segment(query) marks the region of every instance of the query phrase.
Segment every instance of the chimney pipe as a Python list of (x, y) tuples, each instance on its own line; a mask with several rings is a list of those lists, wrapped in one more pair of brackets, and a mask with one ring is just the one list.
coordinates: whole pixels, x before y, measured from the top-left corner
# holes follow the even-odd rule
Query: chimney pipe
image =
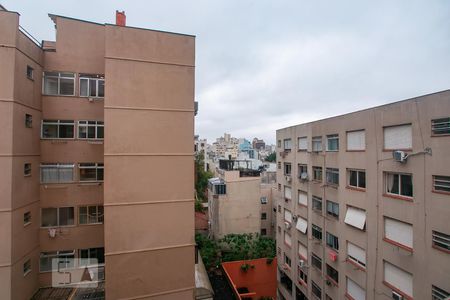
[(126, 26), (126, 18), (125, 11), (119, 12), (121, 11), (116, 10), (116, 25), (121, 26)]

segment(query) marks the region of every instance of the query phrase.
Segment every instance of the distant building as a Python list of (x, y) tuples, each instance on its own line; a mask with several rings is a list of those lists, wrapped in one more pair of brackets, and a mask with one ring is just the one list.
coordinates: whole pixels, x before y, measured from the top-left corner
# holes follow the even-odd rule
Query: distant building
[(278, 299), (447, 299), (450, 294), (450, 90), (447, 90), (352, 113), (277, 130), (278, 147), (277, 151), (278, 169), (277, 175), (280, 197), (277, 202), (277, 255), (280, 268), (278, 272)]
[(259, 139), (255, 137), (253, 140), (252, 145), (254, 150), (255, 149), (260, 150), (265, 149), (265, 144), (264, 140), (260, 139)]

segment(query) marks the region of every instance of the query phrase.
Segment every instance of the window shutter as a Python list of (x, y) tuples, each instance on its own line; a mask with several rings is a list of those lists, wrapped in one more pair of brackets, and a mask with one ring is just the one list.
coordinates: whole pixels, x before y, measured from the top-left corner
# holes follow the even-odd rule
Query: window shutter
[(352, 257), (365, 264), (366, 264), (366, 255), (365, 250), (349, 242), (348, 241), (347, 248), (347, 254)]
[(284, 217), (285, 221), (292, 223), (290, 222), (292, 222), (292, 215), (290, 211), (285, 209), (284, 212)]
[(384, 127), (384, 149), (389, 149), (393, 150), (398, 149), (408, 149), (412, 148), (412, 127), (409, 123), (409, 125), (404, 125), (388, 127)]
[(365, 150), (365, 130), (361, 130), (359, 131), (347, 132), (347, 150)]
[(292, 199), (292, 192), (290, 187), (285, 186), (284, 189), (284, 197), (288, 199)]
[(385, 218), (385, 237), (391, 240), (399, 243), (408, 247), (413, 248), (413, 228), (411, 224), (406, 223), (396, 220), (389, 218)]
[(306, 206), (307, 206), (308, 202), (308, 198), (307, 193), (306, 193), (302, 191), (298, 191), (298, 203), (303, 205)]
[(307, 137), (300, 137), (302, 138), (298, 138), (298, 144), (299, 150), (307, 150), (308, 146), (307, 139)]
[(303, 219), (304, 218), (299, 217), (297, 221), (296, 228), (296, 229), (305, 234), (306, 234), (307, 228), (308, 225), (307, 220)]
[(304, 245), (299, 242), (298, 245), (298, 253), (302, 258), (303, 260), (307, 261), (308, 254), (307, 253), (307, 249)]
[(366, 294), (364, 289), (362, 288), (352, 280), (351, 279), (347, 277), (347, 294), (351, 296), (354, 300), (364, 300), (366, 299), (365, 294)]
[(409, 296), (413, 297), (413, 275), (385, 261), (384, 264), (384, 280), (391, 285), (395, 287)]
[(366, 214), (364, 210), (352, 207), (348, 207), (344, 222), (347, 224), (363, 230), (365, 225), (366, 219)]

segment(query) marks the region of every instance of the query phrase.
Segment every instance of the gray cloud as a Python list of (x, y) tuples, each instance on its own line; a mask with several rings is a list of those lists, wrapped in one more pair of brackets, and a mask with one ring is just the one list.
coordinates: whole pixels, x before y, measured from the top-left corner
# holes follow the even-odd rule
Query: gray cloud
[(114, 22), (115, 9), (126, 10), (128, 25), (195, 34), (197, 38), (196, 53), (196, 99), (201, 105), (196, 121), (196, 133), (211, 140), (227, 131), (235, 136), (251, 138), (257, 136), (274, 143), (276, 129), (441, 90), (449, 89), (450, 67), (450, 2), (441, 0), (433, 1), (379, 1), (373, 2), (353, 1), (207, 1), (71, 1), (26, 1), (8, 0), (2, 2), (7, 8), (21, 12), (21, 24), (40, 39), (54, 39), (54, 29), (45, 15), (49, 12), (100, 22)]

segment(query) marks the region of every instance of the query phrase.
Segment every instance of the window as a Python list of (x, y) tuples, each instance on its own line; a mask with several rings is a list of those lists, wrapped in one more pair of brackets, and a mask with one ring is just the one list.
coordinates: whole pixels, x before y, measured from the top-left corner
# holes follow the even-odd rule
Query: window
[(34, 70), (31, 66), (27, 65), (26, 74), (28, 79), (29, 79), (33, 80), (34, 76)]
[(401, 221), (386, 217), (384, 217), (384, 225), (385, 233), (384, 237), (385, 241), (392, 243), (398, 246), (412, 250), (413, 246), (413, 226), (410, 224)]
[(25, 127), (28, 128), (32, 128), (32, 115), (28, 114), (25, 114)]
[(361, 230), (365, 230), (366, 217), (366, 213), (365, 210), (350, 206), (348, 206), (347, 209), (346, 215), (344, 221), (345, 223)]
[(41, 227), (50, 227), (69, 226), (74, 225), (74, 207), (61, 207), (57, 208), (41, 208)]
[(290, 177), (291, 173), (291, 164), (289, 163), (284, 163), (284, 175), (289, 175)]
[(327, 184), (334, 185), (339, 185), (339, 169), (333, 168), (326, 168), (326, 180)]
[(278, 212), (281, 213), (281, 205), (278, 205)]
[(43, 163), (40, 165), (41, 177), (41, 183), (62, 183), (73, 182), (73, 173), (74, 165), (66, 163)]
[(104, 210), (103, 206), (97, 206), (93, 205), (95, 206), (80, 206), (79, 209), (79, 224), (99, 224), (103, 223), (104, 219)]
[(298, 276), (299, 280), (300, 280), (306, 285), (308, 281), (307, 273), (303, 271), (299, 266), (298, 269)]
[(292, 199), (292, 192), (291, 187), (287, 186), (284, 186), (284, 195), (285, 199), (290, 200)]
[(331, 265), (326, 264), (326, 269), (328, 278), (335, 282), (337, 284), (339, 281), (339, 274), (337, 270), (330, 266)]
[(322, 259), (313, 253), (311, 255), (311, 262), (312, 266), (316, 267), (317, 269), (322, 270)]
[(278, 162), (278, 169), (281, 169), (281, 162)]
[(79, 169), (80, 173), (79, 180), (82, 181), (90, 182), (95, 181), (103, 181), (103, 177), (104, 169), (103, 163), (80, 163), (79, 165)]
[(318, 197), (313, 195), (312, 198), (312, 208), (315, 210), (322, 212), (322, 198)]
[(411, 273), (407, 272), (388, 262), (384, 260), (384, 283), (402, 293), (402, 294), (413, 298), (413, 276)]
[(333, 217), (339, 218), (339, 204), (335, 202), (328, 200), (326, 201), (327, 207), (327, 214)]
[(289, 293), (290, 295), (292, 292), (292, 281), (284, 272), (280, 270), (280, 282), (282, 285)]
[(312, 294), (319, 299), (323, 299), (321, 297), (322, 293), (321, 289), (313, 280), (312, 282)]
[(348, 172), (348, 185), (355, 188), (365, 189), (366, 187), (366, 180), (365, 171), (363, 170), (353, 170), (349, 169)]
[(433, 176), (433, 187), (434, 191), (450, 192), (450, 177), (448, 176)]
[(298, 150), (301, 151), (307, 151), (308, 145), (307, 137), (299, 137), (298, 140)]
[(281, 234), (281, 228), (282, 227), (278, 226), (278, 233)]
[(432, 231), (432, 243), (434, 247), (448, 251), (450, 251), (450, 235), (436, 231)]
[(407, 150), (412, 148), (412, 127), (410, 123), (406, 125), (392, 126), (388, 127), (384, 127), (383, 132), (384, 130), (384, 150), (400, 150), (402, 149)]
[(277, 143), (278, 148), (281, 148), (281, 140), (278, 140)]
[(267, 234), (267, 230), (264, 228), (262, 228), (260, 234), (262, 236), (266, 236)]
[(74, 120), (43, 120), (41, 130), (41, 139), (74, 139), (75, 124)]
[(312, 138), (312, 151), (315, 152), (321, 152), (322, 150), (322, 138), (321, 136), (317, 136)]
[(339, 242), (338, 237), (328, 232), (326, 232), (326, 242), (327, 246), (337, 251), (339, 250)]
[(105, 248), (101, 247), (100, 248), (96, 248), (80, 249), (79, 252), (79, 258), (80, 258), (79, 262), (80, 266), (90, 266), (100, 264), (104, 264), (105, 260), (104, 259), (104, 249)]
[(312, 236), (316, 239), (321, 241), (322, 239), (322, 228), (316, 225), (312, 224)]
[(388, 173), (385, 173), (385, 177), (386, 191), (387, 194), (391, 194), (408, 197), (413, 197), (413, 192), (412, 175), (410, 174)]
[(291, 151), (292, 147), (292, 144), (291, 139), (285, 139), (283, 140), (284, 146), (284, 151)]
[(299, 190), (298, 191), (298, 202), (300, 205), (307, 206), (308, 204), (308, 196), (306, 192)]
[(75, 93), (75, 73), (57, 72), (44, 72), (44, 85), (43, 94), (48, 95), (69, 95), (73, 96)]
[(350, 299), (359, 300), (365, 300), (366, 298), (366, 294), (364, 289), (359, 286), (359, 285), (349, 278), (347, 276), (347, 291), (346, 293), (352, 298)]
[(284, 231), (284, 242), (287, 246), (291, 247), (292, 245), (292, 241), (291, 236), (288, 232)]
[(432, 300), (443, 300), (448, 299), (449, 296), (450, 298), (450, 293), (444, 290), (433, 285), (432, 286)]
[(306, 234), (307, 230), (307, 226), (308, 226), (307, 220), (302, 218), (303, 217), (298, 217), (296, 227), (297, 231), (298, 230), (304, 234)]
[(322, 181), (322, 167), (313, 166), (313, 180), (318, 181)]
[(267, 197), (263, 196), (265, 197), (260, 197), (261, 204), (267, 204), (268, 202)]
[(266, 220), (267, 218), (267, 213), (261, 213), (261, 220)]
[(360, 267), (364, 269), (366, 268), (366, 254), (365, 250), (354, 244), (350, 242), (347, 242), (347, 259)]
[(445, 118), (435, 119), (431, 121), (432, 125), (432, 131), (433, 135), (441, 135), (450, 134), (450, 117)]
[(25, 163), (24, 166), (24, 176), (31, 176), (31, 163)]
[(364, 151), (365, 149), (365, 130), (359, 130), (357, 131), (353, 131), (347, 132), (347, 151)]
[[(41, 252), (40, 257), (40, 272), (46, 272), (54, 270), (57, 270), (58, 264), (60, 269), (74, 268), (74, 260), (75, 254), (74, 256), (75, 251), (53, 251), (51, 252)], [(58, 261), (52, 264), (52, 259), (57, 259)]]
[(78, 121), (78, 138), (81, 139), (103, 139), (104, 137), (104, 122), (102, 121)]
[(31, 261), (29, 258), (23, 265), (23, 274), (24, 276), (31, 272)]
[(96, 75), (80, 74), (80, 97), (104, 97), (104, 76), (102, 75)]
[(25, 212), (23, 218), (23, 220), (24, 226), (30, 224), (31, 222), (31, 212), (27, 211), (29, 212)]
[(308, 254), (307, 253), (307, 247), (302, 244), (303, 243), (298, 242), (298, 252), (299, 256), (302, 260), (307, 261)]
[(306, 176), (308, 172), (307, 171), (307, 165), (305, 164), (298, 164), (298, 177), (301, 178), (302, 174), (306, 174)]
[(285, 253), (284, 255), (284, 261), (287, 266), (291, 267), (291, 260)]
[(338, 151), (339, 149), (339, 138), (338, 134), (334, 134), (332, 135), (327, 135), (327, 151)]
[(291, 211), (290, 211), (286, 209), (284, 209), (284, 220), (287, 222), (292, 223), (292, 215)]

